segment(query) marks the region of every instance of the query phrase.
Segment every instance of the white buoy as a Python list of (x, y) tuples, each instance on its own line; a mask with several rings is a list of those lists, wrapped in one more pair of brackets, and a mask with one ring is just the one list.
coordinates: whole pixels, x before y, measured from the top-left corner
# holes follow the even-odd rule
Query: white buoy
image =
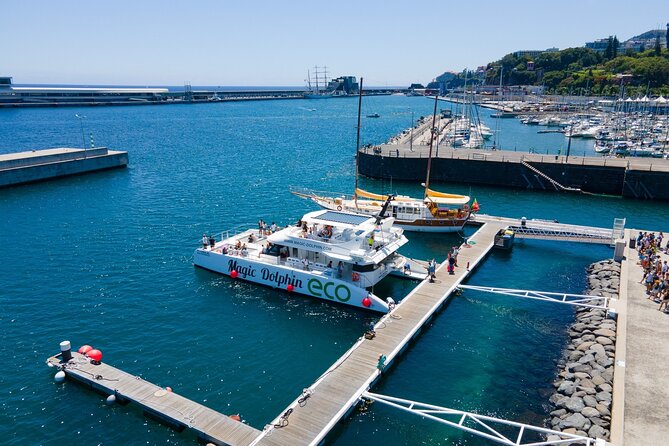
[(55, 382), (60, 383), (64, 381), (66, 376), (64, 371), (61, 370), (57, 372), (54, 377)]
[(106, 398), (106, 404), (109, 405), (113, 405), (116, 401), (116, 397), (113, 393)]

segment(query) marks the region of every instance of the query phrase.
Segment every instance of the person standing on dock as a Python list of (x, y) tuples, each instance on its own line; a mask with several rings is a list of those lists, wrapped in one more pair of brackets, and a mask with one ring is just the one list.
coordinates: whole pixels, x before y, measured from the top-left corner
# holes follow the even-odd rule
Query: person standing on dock
[(459, 248), (456, 246), (454, 246), (452, 252), (452, 256), (454, 260), (454, 266), (456, 267), (458, 266), (457, 261), (457, 260), (459, 253)]

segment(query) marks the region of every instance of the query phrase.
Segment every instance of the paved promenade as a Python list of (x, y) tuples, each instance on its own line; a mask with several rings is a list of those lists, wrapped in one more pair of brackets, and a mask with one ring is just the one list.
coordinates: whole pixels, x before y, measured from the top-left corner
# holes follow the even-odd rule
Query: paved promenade
[[(640, 282), (642, 278), (642, 268), (637, 263), (638, 257), (635, 250), (626, 248), (628, 263), (627, 300), (627, 320), (624, 401), (624, 420), (623, 437), (625, 446), (656, 446), (669, 444), (669, 315), (658, 311), (659, 304), (646, 299), (645, 288)], [(632, 231), (631, 237), (636, 237), (637, 232)], [(669, 260), (669, 256), (664, 255), (664, 260)]]

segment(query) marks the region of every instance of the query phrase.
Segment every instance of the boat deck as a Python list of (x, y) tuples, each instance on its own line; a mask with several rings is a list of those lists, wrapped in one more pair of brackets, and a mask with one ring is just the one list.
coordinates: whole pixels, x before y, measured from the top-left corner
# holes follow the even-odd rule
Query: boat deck
[[(180, 430), (187, 427), (195, 431), (201, 440), (219, 445), (247, 446), (261, 433), (254, 428), (177, 394), (107, 364), (94, 365), (83, 355), (73, 352), (73, 360), (69, 362), (63, 370), (68, 378), (84, 384), (105, 395), (115, 395), (118, 401), (128, 401), (137, 404), (148, 414)], [(49, 357), (47, 363), (55, 367), (61, 367), (60, 355)]]
[[(385, 364), (389, 366), (407, 346), (408, 342), (418, 334), (424, 325), (445, 302), (457, 286), (468, 276), (470, 271), (485, 257), (493, 246), (495, 234), (506, 225), (491, 221), (478, 230), (469, 240), (476, 242), (462, 249), (458, 259), (459, 266), (453, 275), (448, 274), (445, 262), (437, 270), (435, 283), (425, 281), (413, 290), (395, 309), (392, 313), (384, 316), (376, 326), (376, 336), (370, 340), (362, 338), (324, 373), (310, 388), (311, 394), (301, 405), (297, 398), (253, 444), (272, 445), (319, 444), (330, 430), (359, 400), (361, 396), (381, 376), (377, 366), (381, 353), (387, 357)], [(471, 270), (465, 269), (468, 262)]]

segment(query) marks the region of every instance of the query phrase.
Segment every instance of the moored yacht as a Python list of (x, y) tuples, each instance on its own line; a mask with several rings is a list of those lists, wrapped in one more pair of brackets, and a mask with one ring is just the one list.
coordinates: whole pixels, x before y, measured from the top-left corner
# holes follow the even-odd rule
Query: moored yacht
[(407, 242), (402, 229), (393, 226), (393, 218), (371, 217), (327, 210), (320, 210), (306, 214), (296, 225), (289, 226), (269, 234), (254, 228), (234, 235), (224, 234), (219, 241), (211, 240), (195, 251), (193, 261), (196, 266), (240, 279), (317, 298), (380, 312), (388, 311), (390, 303), (375, 295), (369, 289), (390, 274), (412, 279), (421, 280), (427, 277), (425, 269), (414, 262), (408, 265), (408, 260), (396, 251)]

